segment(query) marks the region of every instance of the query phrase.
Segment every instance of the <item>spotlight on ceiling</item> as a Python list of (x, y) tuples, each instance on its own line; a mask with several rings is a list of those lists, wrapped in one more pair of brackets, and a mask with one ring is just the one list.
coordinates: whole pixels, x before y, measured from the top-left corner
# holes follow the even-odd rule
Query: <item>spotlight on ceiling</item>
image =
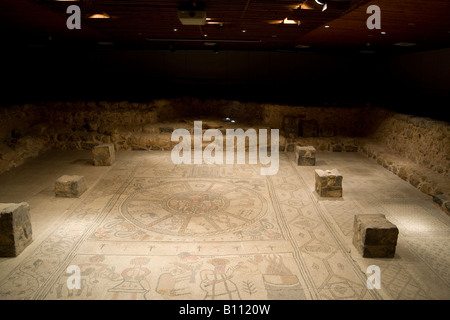
[(325, 11), (327, 8), (327, 4), (328, 0), (315, 0), (316, 3), (322, 6), (323, 6), (322, 11)]
[(110, 19), (111, 17), (110, 15), (104, 12), (102, 13), (98, 13), (90, 15), (88, 18), (93, 19)]

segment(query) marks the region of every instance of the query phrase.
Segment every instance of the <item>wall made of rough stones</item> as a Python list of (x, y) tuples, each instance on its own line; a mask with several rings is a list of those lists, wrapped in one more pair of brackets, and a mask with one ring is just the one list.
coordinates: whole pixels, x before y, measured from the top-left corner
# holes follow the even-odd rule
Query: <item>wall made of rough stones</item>
[(312, 131), (310, 136), (319, 137), (342, 136), (363, 136), (369, 133), (369, 129), (362, 120), (371, 109), (370, 107), (359, 108), (351, 107), (344, 107), (336, 105), (331, 105), (323, 107), (307, 106), (288, 106), (284, 105), (262, 104), (262, 122), (273, 128), (284, 128), (284, 118), (289, 117), (298, 118), (300, 122), (310, 123), (309, 126), (318, 128)]
[(364, 154), (426, 194), (433, 196), (433, 200), (445, 213), (450, 214), (450, 123), (420, 117), (383, 111), (383, 116), (376, 129), (371, 135), (359, 139), (360, 152)]
[(421, 165), (437, 173), (450, 178), (450, 125), (444, 122), (401, 114), (393, 114), (384, 120), (380, 125), (373, 136), (378, 141), (392, 150), (397, 152), (402, 156), (416, 164)]

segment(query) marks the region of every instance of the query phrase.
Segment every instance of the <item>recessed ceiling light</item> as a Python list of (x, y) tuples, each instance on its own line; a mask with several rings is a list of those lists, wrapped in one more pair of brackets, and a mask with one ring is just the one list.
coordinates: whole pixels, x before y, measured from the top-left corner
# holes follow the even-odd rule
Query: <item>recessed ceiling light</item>
[(295, 48), (302, 49), (306, 48), (310, 48), (310, 45), (296, 45)]
[(207, 34), (203, 34), (204, 38), (205, 37), (209, 36)]
[(174, 28), (173, 31), (176, 32), (179, 30), (176, 28)]
[(383, 31), (380, 33), (384, 35), (387, 33)]
[(288, 24), (292, 25), (297, 24), (295, 25), (300, 25), (300, 21), (294, 20), (290, 20), (287, 18), (285, 18), (282, 22), (282, 24)]
[(97, 44), (105, 46), (110, 46), (115, 44), (112, 42), (104, 41), (100, 41), (98, 42), (97, 43)]
[(326, 28), (330, 28), (330, 26), (328, 25), (323, 26)]
[(291, 10), (298, 10), (301, 6), (301, 4), (296, 4), (298, 5), (287, 5), (286, 7)]
[(111, 18), (109, 14), (105, 13), (96, 13), (98, 14), (93, 14), (88, 18), (95, 19), (109, 19)]
[(245, 28), (244, 30), (242, 30), (243, 33), (247, 33), (246, 32)]
[(417, 44), (415, 43), (403, 42), (399, 42), (394, 44), (397, 46), (401, 46), (405, 47), (414, 46)]

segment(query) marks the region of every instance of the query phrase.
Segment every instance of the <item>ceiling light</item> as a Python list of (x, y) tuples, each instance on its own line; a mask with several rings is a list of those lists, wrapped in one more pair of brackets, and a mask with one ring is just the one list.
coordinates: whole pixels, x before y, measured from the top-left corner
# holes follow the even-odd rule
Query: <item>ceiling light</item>
[(300, 9), (305, 10), (313, 10), (314, 8), (313, 6), (309, 5), (307, 1), (303, 2), (300, 6)]
[(282, 23), (285, 24), (293, 24), (291, 25), (295, 24), (300, 25), (300, 21), (292, 20), (287, 19), (289, 18), (285, 18)]
[(96, 13), (98, 14), (93, 14), (88, 18), (95, 19), (109, 19), (112, 17), (109, 14), (105, 13)]
[(101, 41), (97, 42), (98, 45), (107, 46), (111, 46), (115, 44), (113, 42), (105, 41)]
[(173, 31), (176, 32), (179, 30), (176, 28), (174, 28)]
[(298, 5), (286, 5), (286, 9), (287, 8), (291, 10), (298, 10), (301, 6), (301, 4), (296, 4)]
[(322, 11), (325, 11), (327, 8), (327, 0), (315, 0), (316, 3), (322, 6), (323, 6)]
[(407, 47), (411, 46), (415, 46), (416, 44), (416, 43), (400, 42), (396, 43), (393, 45)]
[(329, 25), (325, 25), (324, 28), (330, 28), (330, 26)]
[(244, 30), (242, 30), (243, 33), (247, 33), (246, 32), (245, 28)]
[(219, 28), (222, 28), (224, 24), (224, 22), (212, 21), (207, 21), (206, 24), (211, 25), (218, 25)]
[(384, 35), (387, 33), (383, 31), (380, 33)]

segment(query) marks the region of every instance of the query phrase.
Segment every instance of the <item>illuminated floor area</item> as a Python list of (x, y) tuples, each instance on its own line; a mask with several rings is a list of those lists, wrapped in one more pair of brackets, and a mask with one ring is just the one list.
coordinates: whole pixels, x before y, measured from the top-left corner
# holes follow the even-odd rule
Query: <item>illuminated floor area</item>
[[(34, 241), (17, 258), (0, 258), (0, 299), (176, 299), (191, 300), (214, 299), (239, 299), (266, 300), (291, 299), (450, 299), (450, 218), (435, 206), (430, 198), (379, 165), (357, 153), (317, 153), (316, 167), (300, 167), (295, 164), (294, 153), (280, 153), (280, 170), (275, 176), (261, 176), (259, 165), (173, 165), (169, 152), (118, 151), (116, 163), (110, 167), (93, 167), (89, 151), (51, 151), (21, 166), (0, 176), (0, 202), (26, 202), (30, 204)], [(400, 230), (395, 258), (390, 259), (363, 259), (352, 244), (354, 214), (382, 213)], [(338, 169), (343, 176), (343, 198), (332, 200), (319, 198), (314, 191), (314, 169)], [(64, 174), (85, 176), (89, 189), (78, 199), (55, 197), (53, 188), (56, 179)], [(368, 289), (366, 270), (371, 264), (380, 267), (380, 289)], [(72, 274), (65, 272), (70, 265), (81, 270), (81, 290), (69, 289), (67, 283)]]

